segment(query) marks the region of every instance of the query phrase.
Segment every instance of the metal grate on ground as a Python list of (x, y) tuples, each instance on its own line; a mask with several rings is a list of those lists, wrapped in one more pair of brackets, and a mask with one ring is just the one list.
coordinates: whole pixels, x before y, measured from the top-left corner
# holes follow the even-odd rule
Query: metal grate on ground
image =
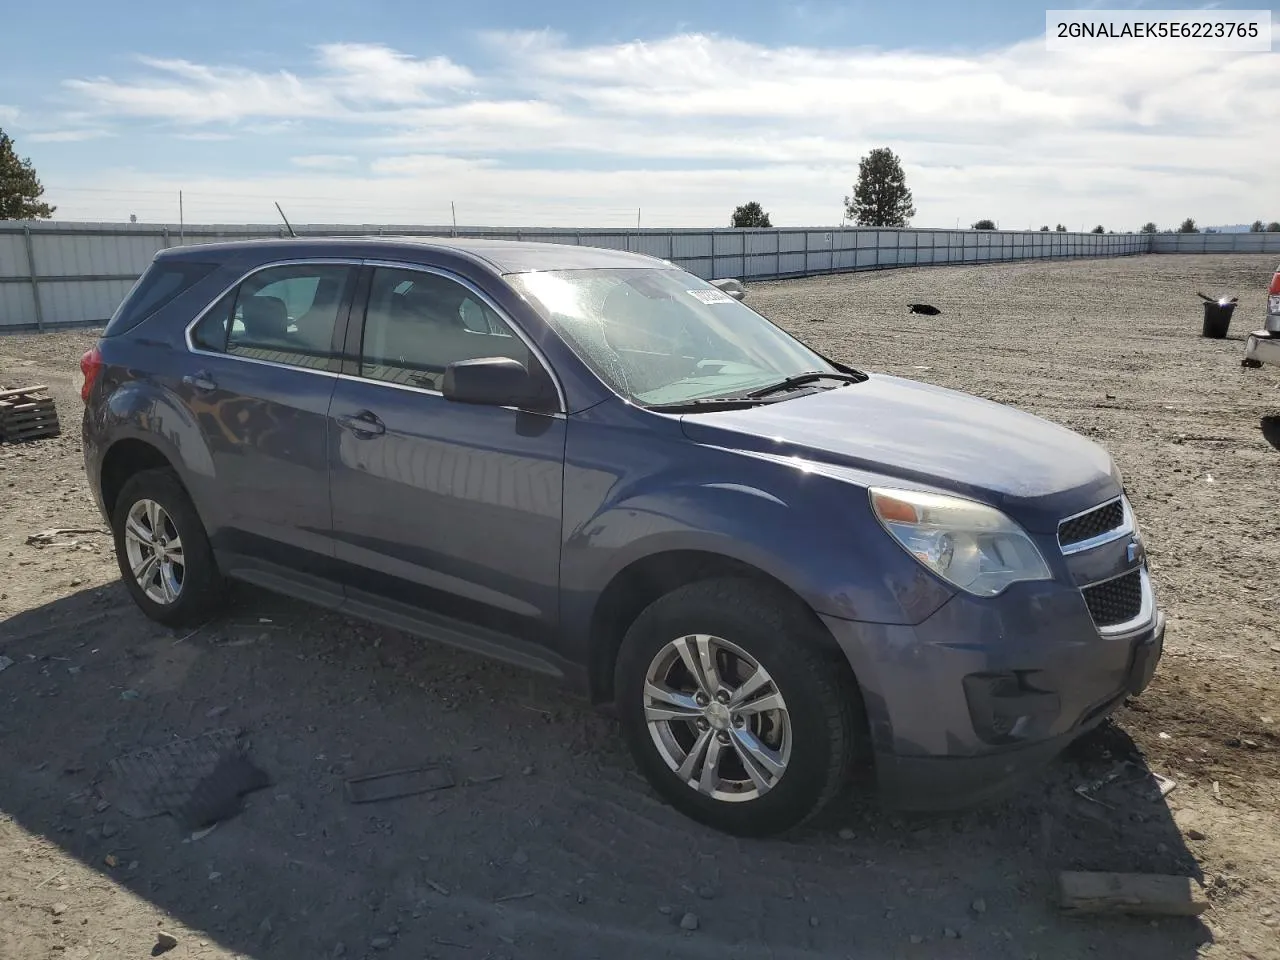
[(190, 739), (176, 740), (158, 747), (141, 750), (110, 761), (108, 768), (112, 776), (109, 798), (128, 816), (141, 819), (179, 811), (187, 804), (197, 787), (227, 759), (244, 756), (248, 748), (247, 738), (238, 730), (220, 729)]

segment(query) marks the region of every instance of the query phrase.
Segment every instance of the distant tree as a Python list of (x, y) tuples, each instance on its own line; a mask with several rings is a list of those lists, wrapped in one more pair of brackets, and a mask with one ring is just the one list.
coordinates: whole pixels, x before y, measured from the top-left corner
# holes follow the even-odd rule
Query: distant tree
[(1180, 233), (1200, 233), (1193, 218), (1189, 217), (1182, 222), (1177, 231)]
[(844, 197), (846, 216), (860, 226), (905, 227), (916, 212), (899, 158), (888, 148), (875, 148), (859, 161), (859, 173), (852, 197)]
[(1249, 232), (1264, 232), (1265, 228), (1262, 220), (1256, 220), (1250, 225)]
[(130, 223), (137, 223), (137, 215), (131, 212), (129, 219)]
[(1066, 226), (1060, 223), (1055, 226), (1055, 232), (1067, 232)]
[(1143, 225), (1140, 232), (1149, 234), (1153, 234), (1158, 232), (1157, 226), (1153, 221), (1149, 221)]
[(1050, 228), (1046, 225), (1042, 225), (1039, 229), (1039, 232), (1049, 232)]
[(15, 152), (12, 139), (0, 128), (0, 220), (15, 220), (46, 219), (52, 216), (56, 208), (39, 200), (44, 190), (29, 159), (19, 158)]
[(989, 219), (982, 219), (972, 224), (972, 229), (977, 230), (995, 230), (996, 226), (993, 220)]
[(1102, 234), (1106, 232), (1103, 226), (1099, 224), (1100, 225), (1095, 226), (1091, 232), (1097, 234)]
[(736, 208), (733, 212), (731, 219), (731, 227), (740, 228), (748, 228), (752, 227), (767, 228), (772, 226), (768, 213), (764, 211), (760, 204), (754, 200)]
[(1265, 232), (1280, 232), (1280, 222), (1273, 221), (1268, 224), (1266, 228)]

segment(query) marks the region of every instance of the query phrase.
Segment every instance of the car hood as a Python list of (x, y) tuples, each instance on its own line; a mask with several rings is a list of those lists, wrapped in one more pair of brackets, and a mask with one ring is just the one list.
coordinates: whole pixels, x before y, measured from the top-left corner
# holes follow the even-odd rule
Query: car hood
[(785, 456), (849, 467), (883, 478), (903, 480), (953, 491), (994, 505), (1028, 528), (1042, 532), (1056, 531), (1057, 521), (1121, 493), (1119, 475), (1110, 456), (1102, 447), (1072, 431), (1017, 409), (958, 392), (892, 376), (872, 375), (866, 382), (793, 397), (784, 401), (738, 410), (685, 415), (681, 427), (690, 440), (757, 453)]

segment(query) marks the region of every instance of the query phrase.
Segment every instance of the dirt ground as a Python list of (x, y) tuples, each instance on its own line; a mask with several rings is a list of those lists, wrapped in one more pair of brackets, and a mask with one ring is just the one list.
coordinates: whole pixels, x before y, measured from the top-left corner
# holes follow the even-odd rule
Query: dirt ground
[[(61, 438), (0, 447), (0, 653), (14, 662), (0, 673), (0, 959), (149, 956), (160, 929), (176, 937), (172, 958), (712, 958), (1280, 958), (1280, 514), (1276, 511), (1280, 455), (1260, 438), (1259, 417), (1280, 411), (1280, 378), (1273, 370), (1241, 370), (1242, 333), (1258, 325), (1274, 257), (1169, 255), (1112, 260), (911, 269), (752, 285), (748, 302), (828, 354), (867, 369), (904, 375), (1014, 404), (1097, 438), (1120, 463), (1146, 538), (1160, 598), (1169, 616), (1166, 658), (1150, 689), (1013, 799), (955, 817), (906, 819), (884, 813), (856, 789), (822, 822), (786, 839), (744, 842), (704, 830), (662, 805), (634, 771), (612, 721), (539, 677), (241, 587), (223, 617), (194, 632), (173, 633), (142, 618), (121, 588), (106, 532), (68, 535), (75, 545), (34, 547), (26, 538), (49, 527), (104, 529), (84, 483), (79, 446), (78, 359), (94, 332), (0, 337), (0, 384), (48, 383), (66, 428)], [(249, 797), (243, 813), (194, 840), (167, 817), (135, 821), (109, 801), (107, 762), (124, 753), (221, 728), (243, 729), (273, 785)], [(1059, 869), (1154, 871), (1202, 878), (1212, 903), (1201, 919), (1065, 918), (1054, 903)], [(356, 806), (343, 797), (343, 778), (448, 758), (460, 785), (425, 795)], [(1128, 759), (1177, 781), (1165, 800), (1151, 800), (1123, 776), (1085, 800), (1072, 790)], [(1197, 290), (1241, 296), (1230, 340), (1201, 340)], [(941, 317), (907, 315), (908, 301), (937, 304)]]

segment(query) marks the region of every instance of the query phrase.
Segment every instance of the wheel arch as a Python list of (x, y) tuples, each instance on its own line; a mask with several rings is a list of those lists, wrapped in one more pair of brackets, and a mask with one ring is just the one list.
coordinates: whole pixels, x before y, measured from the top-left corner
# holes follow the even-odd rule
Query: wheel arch
[(127, 437), (116, 441), (110, 446), (103, 457), (100, 475), (100, 486), (103, 503), (108, 517), (113, 516), (118, 497), (126, 482), (138, 473), (150, 469), (168, 469), (178, 476), (174, 463), (155, 445), (145, 440), (134, 437)]
[(839, 653), (839, 647), (812, 607), (793, 589), (773, 575), (745, 561), (722, 554), (700, 549), (669, 549), (636, 559), (616, 573), (601, 592), (592, 610), (589, 625), (588, 681), (590, 697), (595, 704), (611, 702), (614, 694), (614, 670), (623, 637), (640, 612), (660, 597), (685, 584), (707, 579), (734, 578), (755, 581), (781, 601), (811, 619), (820, 628), (817, 634), (829, 642), (831, 651)]

